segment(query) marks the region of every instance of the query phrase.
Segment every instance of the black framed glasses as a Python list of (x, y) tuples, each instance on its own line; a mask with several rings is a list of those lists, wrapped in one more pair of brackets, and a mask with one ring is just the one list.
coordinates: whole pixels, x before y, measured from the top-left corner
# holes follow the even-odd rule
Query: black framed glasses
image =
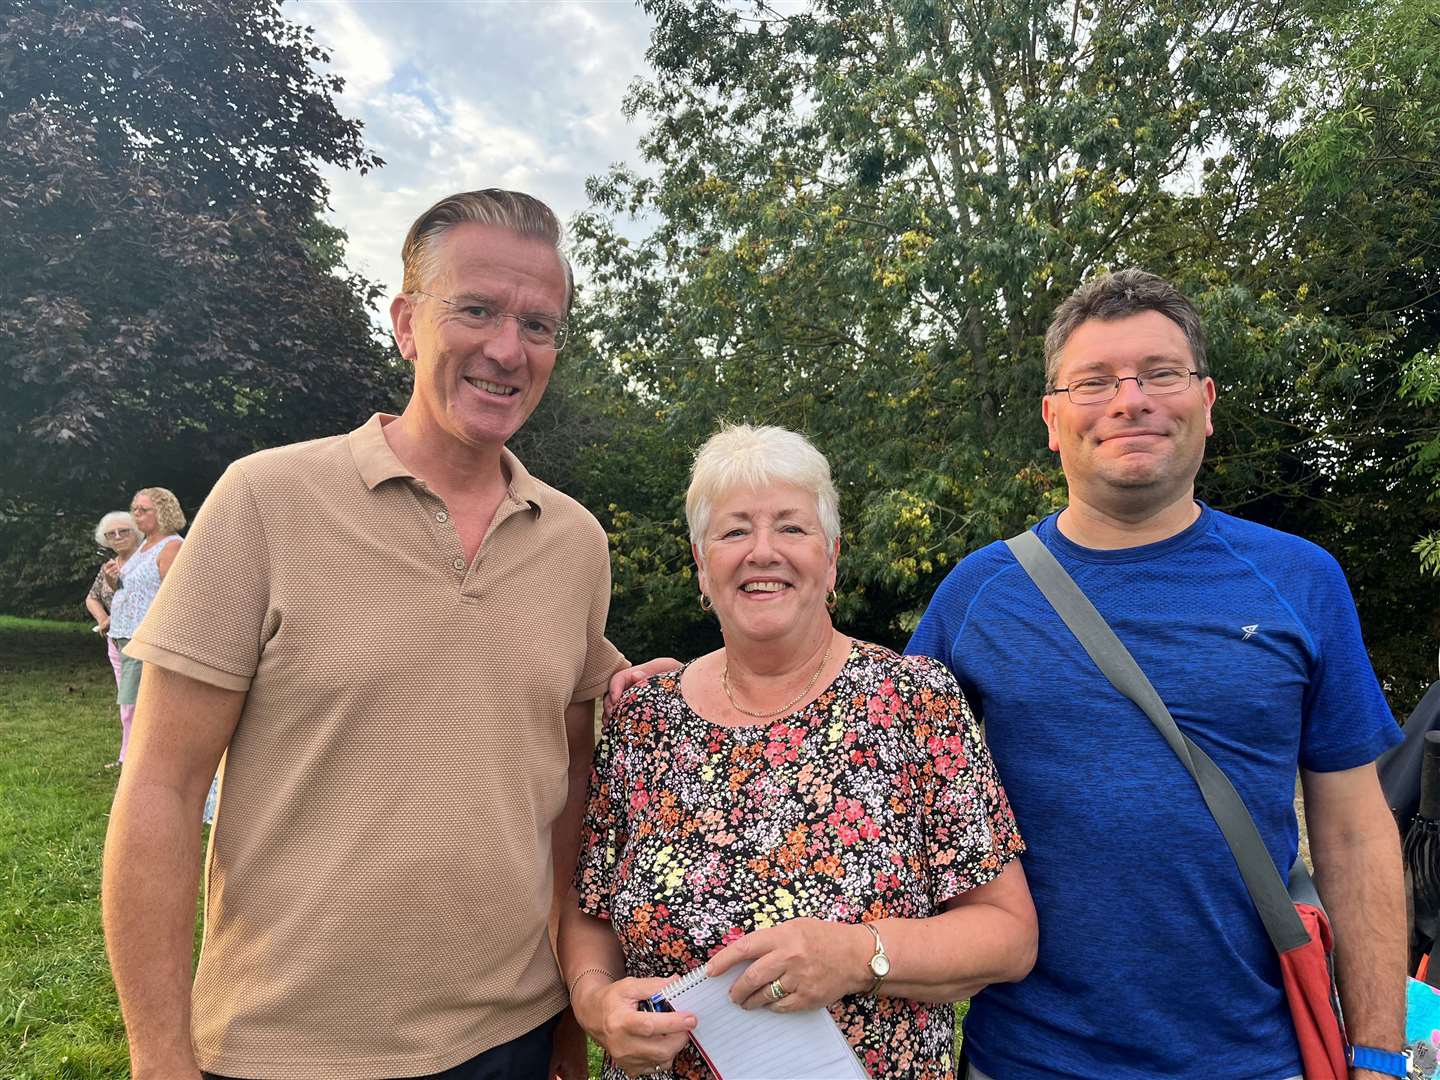
[(558, 351), (564, 347), (570, 325), (559, 316), (539, 313), (512, 313), (501, 310), (489, 300), (479, 297), (446, 298), (420, 290), (413, 290), (412, 294), (432, 299), (449, 307), (463, 326), (478, 331), (496, 331), (507, 318), (516, 322), (520, 337), (529, 344)]
[(1133, 380), (1146, 396), (1161, 396), (1183, 392), (1190, 386), (1192, 378), (1202, 374), (1198, 371), (1181, 368), (1166, 367), (1148, 370), (1133, 376), (1092, 376), (1074, 381), (1065, 386), (1052, 387), (1046, 394), (1067, 393), (1071, 401), (1080, 404), (1104, 403), (1116, 397), (1122, 383)]

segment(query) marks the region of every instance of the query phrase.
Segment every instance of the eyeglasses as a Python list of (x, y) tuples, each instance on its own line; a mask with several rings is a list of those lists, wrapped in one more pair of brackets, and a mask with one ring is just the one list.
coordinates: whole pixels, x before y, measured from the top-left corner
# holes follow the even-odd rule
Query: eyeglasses
[(1094, 376), (1074, 381), (1066, 386), (1058, 386), (1046, 391), (1046, 395), (1064, 392), (1069, 394), (1072, 402), (1083, 404), (1104, 403), (1116, 397), (1123, 382), (1132, 380), (1146, 396), (1161, 396), (1179, 393), (1188, 389), (1192, 378), (1201, 374), (1197, 371), (1178, 368), (1157, 368), (1131, 376)]
[(114, 539), (118, 539), (130, 534), (133, 530), (126, 528), (105, 531), (103, 534), (106, 538)]
[(456, 313), (457, 321), (467, 328), (479, 331), (493, 331), (498, 329), (503, 319), (514, 319), (521, 338), (529, 344), (558, 351), (562, 349), (568, 334), (569, 324), (558, 316), (534, 313), (517, 314), (501, 311), (484, 298), (449, 299), (415, 289), (413, 295), (424, 296), (444, 304)]

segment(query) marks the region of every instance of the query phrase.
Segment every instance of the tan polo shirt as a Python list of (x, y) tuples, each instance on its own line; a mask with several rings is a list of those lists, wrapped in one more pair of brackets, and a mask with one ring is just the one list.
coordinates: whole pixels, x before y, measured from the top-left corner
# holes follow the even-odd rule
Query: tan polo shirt
[(235, 1077), (363, 1080), (439, 1072), (540, 1025), (567, 1004), (546, 931), (552, 886), (550, 831), (567, 791), (566, 705), (595, 698), (623, 659), (603, 635), (611, 584), (605, 533), (577, 502), (531, 477), (507, 450), (509, 490), (474, 561), (467, 563), (443, 502), (405, 469), (386, 444), (379, 415), (351, 434), (262, 452), (232, 464), (207, 499), (128, 652), (143, 660), (248, 695), (227, 755), (221, 804), (208, 858), (205, 937), (193, 992), (193, 1039), (202, 1069)]

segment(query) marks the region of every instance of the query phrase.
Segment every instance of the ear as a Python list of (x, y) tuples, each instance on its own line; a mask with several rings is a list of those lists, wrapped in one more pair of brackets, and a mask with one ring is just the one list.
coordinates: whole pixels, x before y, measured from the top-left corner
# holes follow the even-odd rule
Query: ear
[(416, 358), (416, 352), (413, 329), (414, 305), (408, 296), (402, 293), (394, 297), (390, 306), (390, 314), (395, 341), (402, 356), (413, 364)]
[(1214, 434), (1212, 415), (1212, 409), (1218, 395), (1218, 391), (1214, 380), (1207, 375), (1202, 382), (1202, 393), (1205, 405), (1205, 433), (1207, 437)]
[(830, 554), (830, 564), (827, 577), (827, 592), (835, 589), (838, 575), (838, 559), (841, 548), (841, 542), (838, 536), (834, 542), (832, 550)]
[(1060, 446), (1058, 428), (1058, 419), (1054, 397), (1049, 394), (1042, 396), (1041, 403), (1042, 418), (1048, 428), (1048, 447), (1053, 452), (1059, 452)]

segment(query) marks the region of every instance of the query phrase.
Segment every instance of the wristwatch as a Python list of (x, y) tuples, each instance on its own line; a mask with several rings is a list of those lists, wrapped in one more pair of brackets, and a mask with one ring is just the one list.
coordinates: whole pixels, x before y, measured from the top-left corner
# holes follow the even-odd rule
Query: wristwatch
[(1347, 1062), (1351, 1068), (1364, 1069), (1404, 1079), (1408, 1075), (1409, 1057), (1408, 1053), (1398, 1053), (1365, 1046), (1356, 1046), (1352, 1045), (1347, 1047)]
[(877, 993), (883, 981), (890, 972), (890, 961), (877, 929), (869, 923), (862, 923), (871, 933), (874, 937), (875, 943), (875, 951), (869, 962), (869, 967), (874, 979), (869, 993), (873, 995)]

